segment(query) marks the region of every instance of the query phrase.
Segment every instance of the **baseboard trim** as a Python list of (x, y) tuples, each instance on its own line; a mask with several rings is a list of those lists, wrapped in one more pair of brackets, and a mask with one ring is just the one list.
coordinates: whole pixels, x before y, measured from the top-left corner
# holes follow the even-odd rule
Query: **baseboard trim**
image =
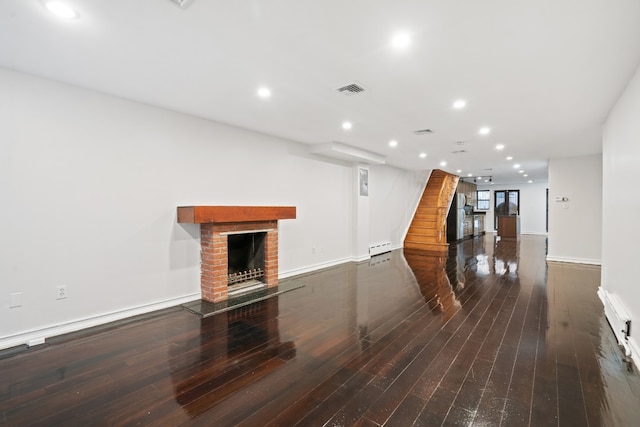
[(610, 295), (612, 295), (601, 286), (598, 288), (597, 295), (603, 304), (604, 308), (603, 314), (607, 320), (610, 327), (609, 329), (618, 343), (618, 344), (625, 352), (627, 356), (635, 363), (640, 355), (640, 348), (636, 340), (630, 336), (625, 339), (624, 334), (616, 333), (615, 328), (616, 323), (619, 323), (614, 319), (609, 319), (607, 315), (607, 306), (614, 317), (621, 317), (615, 313), (623, 312), (623, 317), (629, 316), (633, 325), (633, 320), (626, 311), (625, 307), (620, 307), (620, 301), (616, 298), (619, 301), (615, 304), (612, 304)]
[(607, 291), (602, 288), (602, 286), (601, 285), (598, 289), (597, 294), (603, 305), (603, 307), (606, 303), (606, 299)]
[(562, 257), (548, 256), (545, 259), (549, 262), (558, 262), (565, 263), (584, 264), (601, 266), (602, 264), (601, 260), (585, 259), (578, 258)]
[(360, 262), (367, 261), (372, 257), (368, 254), (366, 254), (364, 255), (352, 257), (352, 260), (355, 262)]
[(180, 297), (138, 306), (72, 321), (27, 331), (0, 338), (0, 349), (4, 349), (24, 345), (36, 345), (45, 343), (47, 339), (52, 337), (82, 330), (139, 315), (183, 304), (200, 298), (200, 292)]
[[(342, 264), (350, 262), (356, 262), (356, 263), (370, 260), (372, 257), (369, 255), (365, 255), (360, 257), (353, 256), (316, 264), (309, 266), (301, 268), (285, 271), (281, 271), (279, 274), (279, 279), (284, 279), (299, 275), (310, 273), (319, 270), (336, 266)], [(391, 246), (390, 252), (399, 249), (403, 249), (402, 244), (396, 244)]]
[(353, 257), (347, 257), (339, 259), (330, 261), (316, 264), (309, 266), (286, 271), (279, 271), (279, 279), (284, 279), (303, 274), (314, 272), (314, 271), (332, 267), (349, 262), (356, 262), (356, 259)]

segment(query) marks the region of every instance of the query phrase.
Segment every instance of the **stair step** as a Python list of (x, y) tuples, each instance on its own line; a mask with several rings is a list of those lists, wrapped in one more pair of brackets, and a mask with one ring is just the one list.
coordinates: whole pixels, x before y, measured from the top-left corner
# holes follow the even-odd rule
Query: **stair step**
[(410, 248), (429, 251), (440, 251), (447, 250), (448, 246), (446, 242), (446, 218), (450, 204), (453, 198), (459, 177), (436, 169), (431, 174), (421, 197), (404, 242), (405, 248)]
[(409, 228), (409, 232), (422, 230), (434, 230), (439, 227), (437, 226), (444, 227), (444, 223), (437, 221), (432, 221), (414, 220)]
[(409, 232), (412, 236), (429, 237), (438, 237), (445, 233), (445, 230), (438, 230), (434, 228), (426, 228), (410, 226)]
[(405, 239), (405, 243), (408, 242), (416, 243), (420, 244), (427, 243), (446, 243), (446, 236), (442, 236), (444, 237), (444, 239), (438, 236), (425, 236), (416, 234), (412, 234), (414, 235), (409, 236)]
[(446, 217), (448, 210), (449, 209), (445, 207), (421, 206), (416, 210), (416, 214), (439, 215), (443, 215)]
[(446, 253), (449, 247), (448, 243), (436, 243), (432, 244), (426, 243), (421, 243), (405, 242), (404, 248), (408, 249), (412, 249), (426, 251), (442, 252)]

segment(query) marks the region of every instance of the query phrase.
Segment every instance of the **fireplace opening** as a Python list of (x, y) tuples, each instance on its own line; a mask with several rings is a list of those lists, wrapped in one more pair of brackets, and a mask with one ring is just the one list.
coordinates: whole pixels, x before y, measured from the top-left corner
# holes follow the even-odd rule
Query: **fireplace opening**
[(265, 244), (266, 232), (234, 234), (228, 235), (228, 286), (234, 288), (244, 288), (249, 286), (253, 287), (257, 285), (262, 286), (265, 282), (264, 276), (265, 264)]

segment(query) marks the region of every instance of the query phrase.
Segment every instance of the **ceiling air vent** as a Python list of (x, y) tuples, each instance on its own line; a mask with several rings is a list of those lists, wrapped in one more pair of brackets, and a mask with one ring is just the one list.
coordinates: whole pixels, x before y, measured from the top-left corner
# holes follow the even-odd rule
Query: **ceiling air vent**
[(193, 0), (170, 0), (171, 2), (175, 4), (179, 7), (183, 9), (186, 9)]
[(434, 132), (430, 129), (420, 129), (422, 130), (417, 130), (413, 132), (414, 134), (419, 135), (431, 134)]
[(459, 150), (457, 150), (450, 152), (453, 154), (459, 154), (466, 153), (467, 151), (463, 149)]
[(350, 96), (363, 92), (365, 89), (357, 84), (353, 83), (348, 85), (347, 85), (337, 89), (337, 91), (347, 96)]

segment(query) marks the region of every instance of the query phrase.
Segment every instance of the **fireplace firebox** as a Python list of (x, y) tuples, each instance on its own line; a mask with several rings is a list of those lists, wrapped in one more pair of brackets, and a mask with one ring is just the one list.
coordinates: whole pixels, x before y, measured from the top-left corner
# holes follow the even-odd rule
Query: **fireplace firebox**
[(232, 234), (228, 235), (228, 286), (237, 287), (241, 287), (244, 285), (254, 285), (258, 283), (264, 283), (264, 279), (265, 259), (264, 252), (266, 232), (260, 232), (258, 233), (250, 233)]

